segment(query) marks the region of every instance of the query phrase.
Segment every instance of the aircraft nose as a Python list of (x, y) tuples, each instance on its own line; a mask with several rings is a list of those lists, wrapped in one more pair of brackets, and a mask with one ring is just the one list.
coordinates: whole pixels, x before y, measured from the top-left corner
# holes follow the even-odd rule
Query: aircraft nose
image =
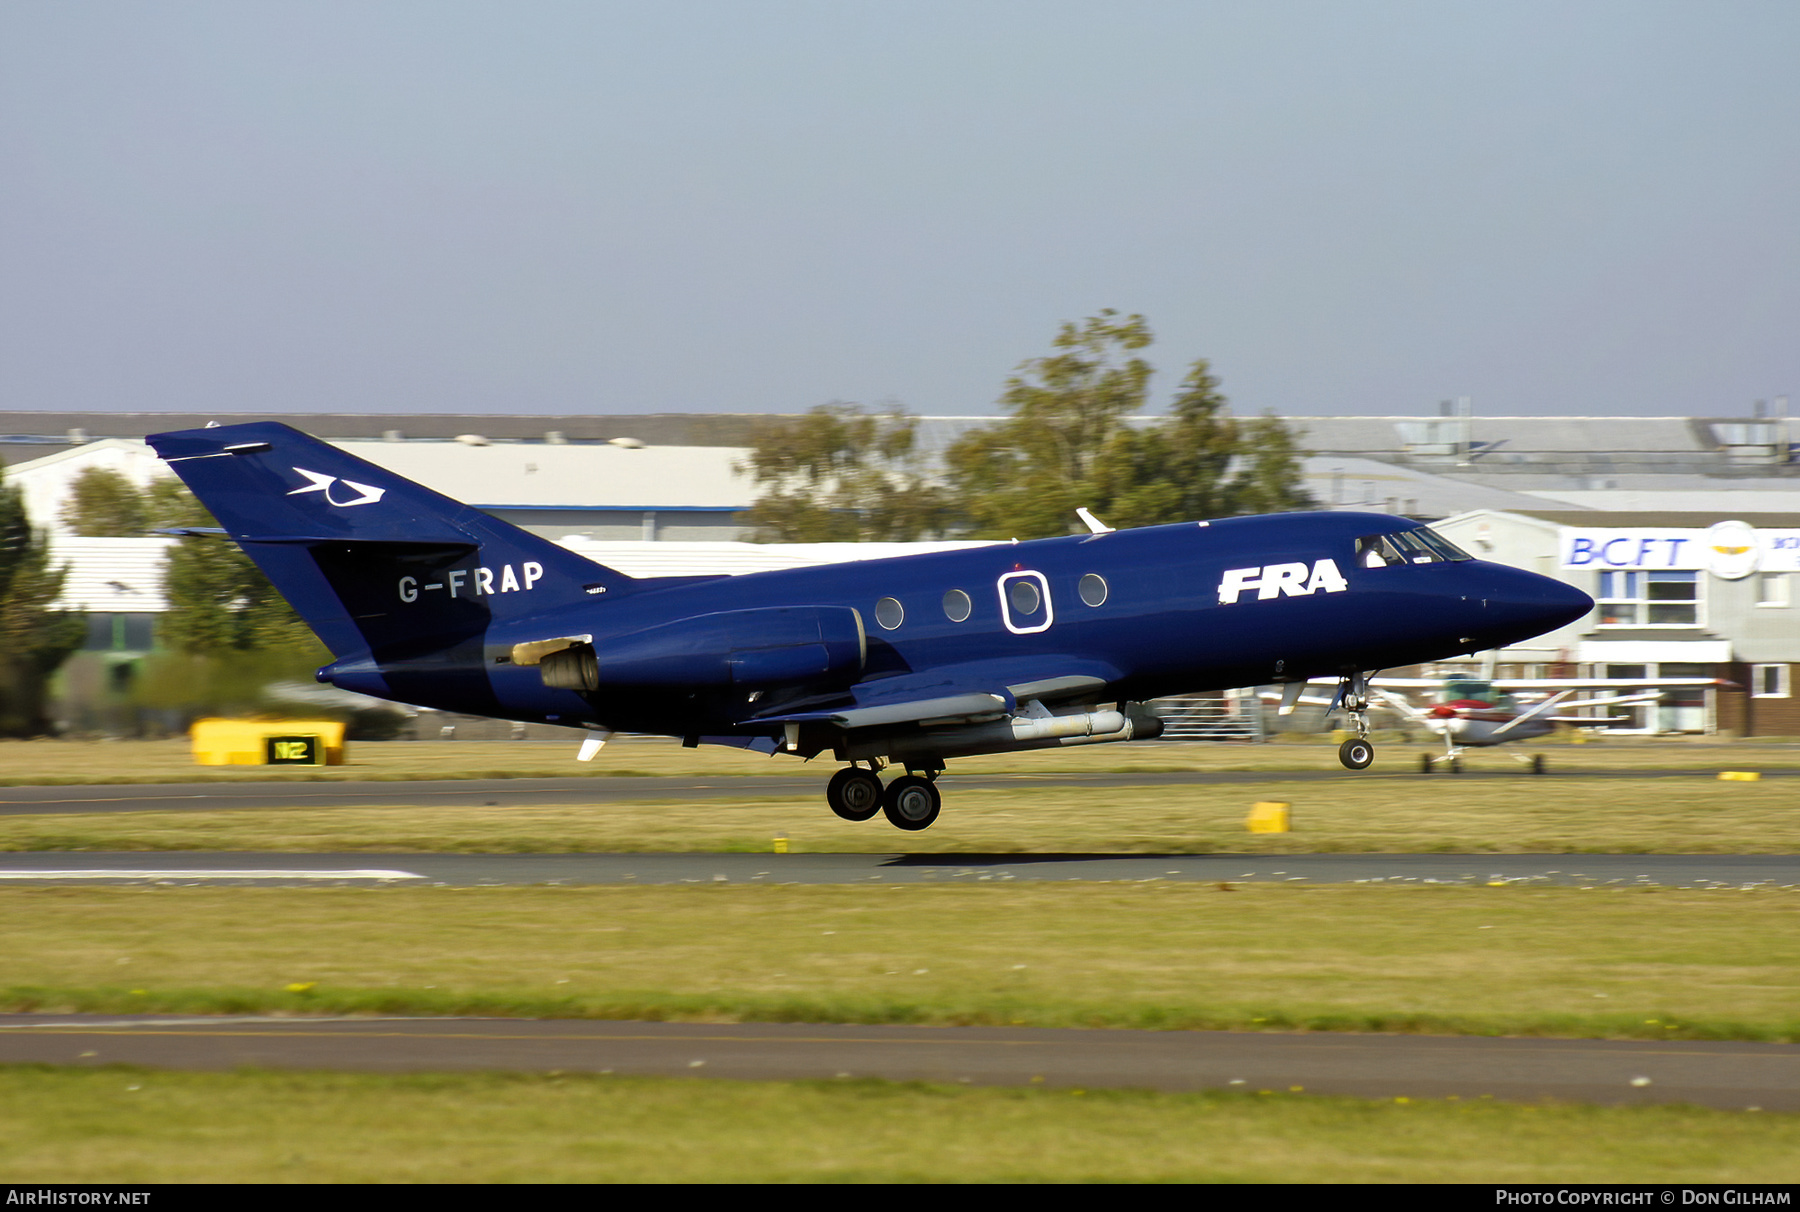
[(1521, 639), (1545, 633), (1575, 621), (1593, 609), (1595, 601), (1586, 593), (1554, 578), (1511, 568), (1495, 568), (1496, 575), (1484, 594), (1484, 612), (1488, 626), (1509, 635), (1513, 639)]

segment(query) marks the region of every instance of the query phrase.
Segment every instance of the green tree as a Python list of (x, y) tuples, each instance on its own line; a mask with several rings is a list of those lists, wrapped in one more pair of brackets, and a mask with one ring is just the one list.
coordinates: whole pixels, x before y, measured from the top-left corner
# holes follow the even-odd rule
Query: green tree
[(1000, 403), (1012, 414), (1006, 421), (968, 433), (946, 452), (946, 463), (967, 523), (976, 537), (1039, 537), (1067, 533), (1080, 506), (1104, 507), (1094, 482), (1097, 466), (1123, 428), (1124, 418), (1143, 409), (1153, 369), (1137, 352), (1154, 340), (1142, 315), (1120, 318), (1109, 308), (1079, 325), (1066, 322), (1052, 344), (1058, 352), (1025, 362), (1008, 381)]
[(1277, 418), (1265, 415), (1244, 423), (1241, 429), (1240, 454), (1244, 464), (1238, 478), (1232, 512), (1238, 514), (1281, 512), (1316, 508), (1318, 503), (1302, 486), (1302, 460), (1306, 453), (1299, 445), (1297, 436)]
[[(159, 641), (168, 650), (216, 658), (257, 650), (289, 651), (311, 655), (324, 652), (314, 635), (237, 544), (222, 537), (188, 535), (170, 549), (165, 563), (164, 588), (167, 610), (159, 626)], [(157, 527), (206, 528), (218, 526), (208, 511), (181, 485), (158, 484), (145, 504)]]
[(74, 481), (60, 515), (61, 523), (75, 535), (84, 537), (139, 536), (147, 529), (146, 493), (120, 472), (111, 468), (91, 467), (81, 472)]
[(1108, 524), (1124, 527), (1303, 509), (1314, 504), (1301, 487), (1301, 452), (1291, 431), (1276, 418), (1266, 416), (1243, 422), (1234, 418), (1206, 359), (1195, 361), (1170, 409), (1168, 419), (1157, 426), (1121, 429), (1100, 459), (1092, 487)]
[[(165, 563), (164, 588), (168, 609), (159, 624), (158, 639), (164, 649), (199, 655), (275, 650), (314, 653), (318, 646), (311, 633), (248, 557), (236, 545), (221, 537), (187, 536), (171, 549)], [(93, 468), (77, 478), (61, 515), (65, 524), (83, 536), (131, 536), (166, 528), (214, 528), (218, 523), (178, 479), (162, 478), (141, 489), (116, 470)]]
[(751, 455), (735, 469), (750, 476), (764, 491), (746, 517), (758, 542), (833, 542), (906, 541), (942, 536), (952, 519), (944, 491), (926, 478), (916, 451), (916, 420), (902, 413), (870, 414), (849, 403), (820, 405), (801, 417), (761, 423), (754, 431)]
[(1074, 510), (1086, 506), (1110, 526), (1127, 527), (1303, 508), (1312, 503), (1300, 487), (1300, 451), (1293, 435), (1274, 417), (1237, 421), (1207, 361), (1194, 362), (1165, 420), (1156, 425), (1126, 425), (1126, 417), (1145, 411), (1153, 369), (1140, 354), (1154, 339), (1142, 315), (1119, 318), (1110, 308), (1078, 325), (1065, 323), (1053, 343), (1058, 352), (1023, 364), (1001, 398), (1012, 415), (995, 425), (971, 432), (949, 450), (946, 460), (974, 537), (1050, 537), (1081, 529)]
[(84, 641), (85, 615), (52, 607), (62, 590), (67, 567), (52, 567), (46, 536), (31, 527), (18, 485), (0, 483), (0, 736), (36, 735), (48, 731), (47, 688), (50, 677)]
[[(164, 565), (164, 594), (168, 606), (158, 625), (159, 650), (146, 663), (137, 693), (145, 706), (174, 709), (187, 714), (237, 714), (266, 709), (265, 687), (279, 681), (311, 682), (311, 671), (330, 654), (237, 544), (221, 536), (188, 535), (170, 548)], [(145, 493), (145, 510), (151, 528), (216, 528), (216, 520), (178, 480), (155, 481)]]

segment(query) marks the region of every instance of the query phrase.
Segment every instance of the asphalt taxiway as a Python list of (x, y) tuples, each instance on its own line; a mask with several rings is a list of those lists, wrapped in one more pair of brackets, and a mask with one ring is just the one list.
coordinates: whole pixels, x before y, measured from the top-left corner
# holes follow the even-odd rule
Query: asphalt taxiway
[(1379, 1035), (771, 1024), (709, 1024), (487, 1019), (286, 1019), (0, 1015), (0, 1062), (90, 1066), (121, 1064), (196, 1070), (255, 1068), (389, 1072), (496, 1070), (755, 1080), (877, 1079), (982, 1085), (1331, 1094), (1370, 1098), (1561, 1100), (1606, 1104), (1687, 1103), (1737, 1110), (1800, 1111), (1800, 1045), (1722, 1042), (1655, 1042)]
[(0, 885), (99, 883), (420, 886), (640, 885), (665, 884), (944, 884), (1031, 881), (1369, 884), (1402, 886), (1532, 884), (1572, 887), (1627, 887), (1740, 888), (1800, 886), (1800, 855), (1324, 854), (1269, 855), (1216, 854), (730, 853), (526, 854), (183, 852), (32, 852), (0, 854)]
[[(711, 778), (600, 776), (502, 779), (372, 781), (352, 780), (226, 783), (17, 786), (0, 787), (0, 815), (392, 806), (501, 807), (564, 805), (582, 806), (621, 802), (796, 798), (823, 806), (824, 772), (799, 775), (738, 776)], [(1177, 787), (1279, 782), (1393, 781), (1414, 782), (1423, 777), (1411, 771), (1270, 771), (1010, 774), (945, 776), (946, 789), (1018, 789), (1039, 786), (1063, 786), (1105, 790), (1132, 787)], [(1475, 780), (1529, 778), (1552, 786), (1556, 781), (1631, 778), (1714, 780), (1714, 770), (1644, 771), (1553, 771), (1541, 776), (1521, 775), (1516, 769), (1498, 769), (1429, 777)], [(1760, 771), (1764, 778), (1800, 778), (1799, 769)]]

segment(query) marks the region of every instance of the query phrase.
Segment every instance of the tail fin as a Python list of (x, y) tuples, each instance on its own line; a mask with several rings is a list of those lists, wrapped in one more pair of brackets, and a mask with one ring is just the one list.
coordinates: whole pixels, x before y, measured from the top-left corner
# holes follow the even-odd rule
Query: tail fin
[(147, 439), (336, 656), (438, 648), (484, 632), (490, 621), (633, 589), (635, 580), (280, 423), (259, 422), (151, 435)]

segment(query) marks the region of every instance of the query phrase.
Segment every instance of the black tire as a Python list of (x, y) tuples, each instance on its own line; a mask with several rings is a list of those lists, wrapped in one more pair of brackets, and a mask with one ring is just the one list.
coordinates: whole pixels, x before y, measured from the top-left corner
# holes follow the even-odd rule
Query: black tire
[(1535, 775), (1540, 775), (1544, 774), (1546, 765), (1544, 756), (1540, 753), (1532, 756), (1531, 767), (1531, 773)]
[(1339, 749), (1339, 760), (1347, 769), (1358, 770), (1365, 769), (1371, 764), (1374, 754), (1373, 746), (1366, 739), (1354, 738), (1344, 742)]
[(1434, 765), (1433, 756), (1429, 753), (1421, 755), (1420, 766), (1420, 774), (1429, 774), (1433, 773)]
[(941, 807), (941, 795), (929, 780), (913, 775), (908, 775), (894, 780), (888, 786), (882, 800), (882, 810), (891, 824), (900, 829), (908, 831), (920, 831), (930, 826), (938, 817)]
[(871, 819), (882, 807), (883, 789), (879, 780), (872, 772), (855, 767), (848, 767), (837, 772), (829, 782), (826, 792), (828, 804), (833, 812), (842, 819), (859, 822)]
[(1458, 774), (1462, 773), (1462, 765), (1459, 758), (1453, 758), (1449, 764), (1450, 772), (1454, 774)]

